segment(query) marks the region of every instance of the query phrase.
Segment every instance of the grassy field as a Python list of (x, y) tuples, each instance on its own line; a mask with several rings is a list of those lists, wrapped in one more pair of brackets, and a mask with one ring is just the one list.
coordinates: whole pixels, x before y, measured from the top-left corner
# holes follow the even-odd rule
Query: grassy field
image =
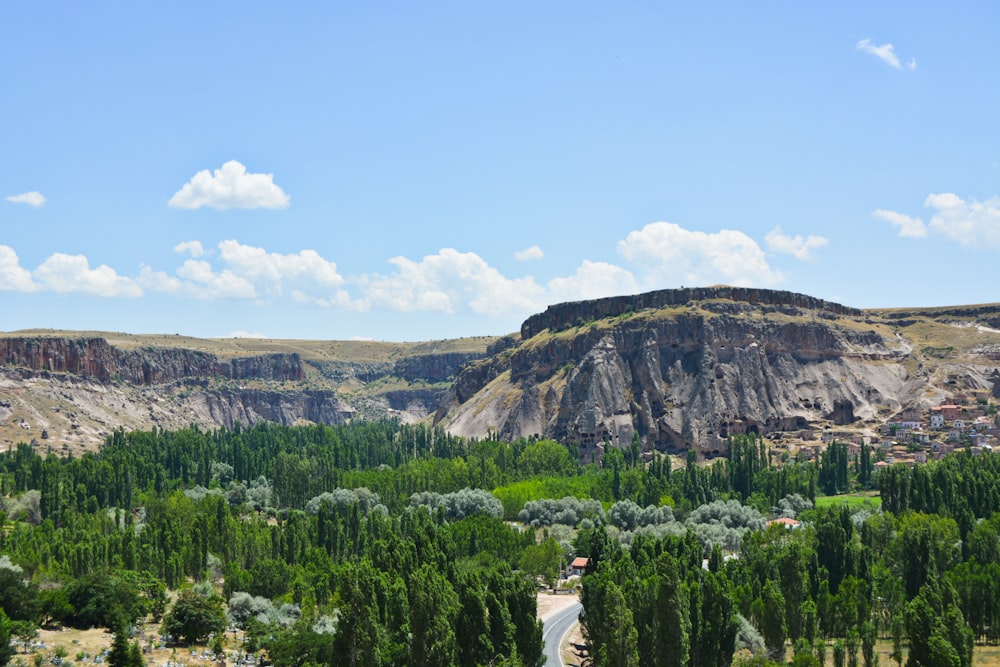
[[(110, 648), (113, 636), (105, 630), (96, 628), (88, 630), (65, 629), (57, 630), (40, 630), (35, 642), (44, 643), (44, 648), (26, 649), (20, 646), (9, 664), (14, 666), (21, 665), (26, 667), (36, 664), (36, 655), (46, 661), (63, 653), (61, 667), (76, 667), (106, 665), (106, 661), (96, 662), (95, 657), (103, 651)], [(217, 664), (206, 657), (208, 647), (203, 645), (187, 648), (181, 647), (159, 648), (157, 640), (158, 626), (153, 625), (140, 632), (132, 641), (138, 640), (144, 651), (144, 658), (147, 664), (159, 667), (168, 663), (190, 667), (201, 665), (208, 667)], [(236, 652), (236, 641), (232, 633), (226, 633), (225, 645), (231, 661)]]
[(846, 504), (852, 512), (863, 509), (880, 509), (882, 502), (878, 492), (862, 492), (864, 493), (845, 494), (833, 496), (822, 496), (815, 499), (815, 508), (839, 507)]
[[(973, 662), (974, 667), (1000, 667), (1000, 646), (985, 645), (978, 644), (974, 647)], [(880, 667), (895, 667), (897, 663), (892, 660), (892, 641), (887, 639), (881, 639), (876, 642), (875, 651)], [(833, 642), (827, 642), (827, 648), (826, 665), (832, 664)], [(908, 648), (905, 642), (902, 650), (903, 656), (903, 663), (905, 666), (908, 653)], [(786, 657), (790, 660), (792, 653), (789, 649)], [(863, 663), (859, 650), (859, 665)]]

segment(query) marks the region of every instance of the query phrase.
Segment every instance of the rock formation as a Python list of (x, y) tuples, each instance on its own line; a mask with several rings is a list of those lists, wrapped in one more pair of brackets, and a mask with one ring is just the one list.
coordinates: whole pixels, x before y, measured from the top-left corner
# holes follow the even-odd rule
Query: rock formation
[(630, 443), (637, 434), (646, 448), (678, 452), (694, 447), (709, 455), (723, 451), (728, 435), (755, 432), (777, 438), (813, 439), (824, 429), (872, 429), (910, 408), (923, 409), (961, 392), (1000, 398), (1000, 304), (865, 311), (791, 292), (728, 287), (673, 290), (555, 305), (525, 320), (519, 335), (421, 343), (201, 340), (170, 336), (87, 335), (46, 332), (0, 335), (0, 448), (41, 438), (47, 448), (92, 449), (114, 428), (252, 425), (258, 421), (340, 423), (350, 419), (390, 416), (409, 421), (431, 418), (455, 434), (478, 437), (495, 434), (508, 439), (538, 435), (578, 444), (586, 457), (597, 457), (604, 447)]
[(789, 292), (717, 287), (660, 291), (639, 295), (556, 305), (524, 322), (520, 345), (467, 366), (457, 377), (447, 402), (434, 417), (454, 433), (479, 436), (493, 431), (505, 439), (538, 435), (579, 444), (585, 453), (605, 444), (628, 444), (637, 433), (645, 446), (675, 453), (693, 447), (711, 454), (724, 450), (726, 436), (750, 432), (774, 435), (787, 432), (810, 438), (809, 430), (886, 419), (907, 407), (926, 407), (947, 393), (945, 376), (956, 376), (962, 388), (994, 388), (990, 352), (1000, 339), (1000, 333), (978, 324), (979, 348), (963, 350), (943, 363), (918, 349), (918, 342), (907, 337), (907, 328), (918, 325), (937, 336), (953, 334), (957, 317), (973, 317), (975, 322), (993, 322), (1000, 314), (1000, 306), (941, 309), (941, 313), (863, 311)]
[(305, 377), (298, 354), (281, 354), (236, 358), (223, 361), (213, 355), (192, 350), (148, 347), (135, 350), (124, 350), (111, 346), (104, 338), (18, 337), (14, 338), (0, 338), (0, 363), (34, 371), (45, 371), (74, 374), (82, 378), (92, 378), (102, 382), (117, 380), (137, 385), (157, 385), (195, 377), (218, 377), (228, 379), (263, 379), (281, 381), (300, 381)]
[[(114, 429), (182, 428), (195, 423), (204, 427), (251, 425), (263, 420), (286, 425), (307, 422), (339, 424), (353, 418), (395, 417), (410, 423), (434, 413), (459, 368), (466, 362), (483, 357), (492, 338), (485, 338), (470, 351), (446, 351), (426, 351), (418, 344), (371, 344), (389, 360), (308, 354), (318, 343), (272, 343), (272, 347), (288, 346), (307, 350), (306, 360), (298, 352), (222, 355), (188, 347), (170, 347), (169, 337), (159, 337), (157, 344), (117, 345), (100, 336), (44, 335), (11, 335), (0, 337), (0, 450), (40, 437), (50, 447), (71, 451), (94, 448)], [(191, 345), (190, 338), (176, 345)]]

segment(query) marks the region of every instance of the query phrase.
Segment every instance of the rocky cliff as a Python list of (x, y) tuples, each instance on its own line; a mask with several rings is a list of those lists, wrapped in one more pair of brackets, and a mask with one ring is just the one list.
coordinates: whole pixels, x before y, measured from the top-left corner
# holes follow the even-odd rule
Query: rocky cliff
[(604, 446), (628, 443), (637, 434), (646, 447), (675, 452), (694, 447), (708, 454), (722, 451), (727, 435), (754, 432), (777, 438), (815, 440), (823, 430), (872, 429), (910, 408), (923, 409), (960, 393), (1000, 398), (1000, 304), (865, 311), (791, 292), (725, 287), (674, 290), (556, 305), (525, 321), (519, 335), (414, 343), (213, 339), (99, 333), (27, 332), (0, 335), (0, 448), (28, 440), (71, 451), (96, 447), (114, 428), (250, 425), (258, 421), (340, 423), (350, 419), (391, 416), (407, 421), (429, 418), (457, 434), (479, 437), (494, 433), (506, 438), (539, 435), (579, 444), (586, 455), (598, 456)]
[(1000, 343), (1000, 333), (986, 325), (1000, 314), (1000, 306), (945, 309), (940, 312), (868, 312), (789, 292), (720, 287), (661, 291), (628, 297), (555, 305), (523, 323), (521, 344), (469, 365), (457, 377), (446, 403), (434, 418), (457, 434), (478, 436), (494, 431), (506, 438), (541, 435), (579, 444), (586, 453), (606, 444), (629, 443), (636, 433), (648, 447), (674, 452), (694, 447), (711, 454), (723, 449), (727, 435), (751, 432), (812, 438), (816, 429), (875, 423), (909, 407), (926, 407), (955, 390), (995, 389), (993, 352)]
[(125, 335), (74, 335), (46, 333), (42, 335), (0, 335), (0, 450), (23, 440), (68, 451), (92, 449), (115, 428), (181, 428), (195, 423), (205, 427), (251, 425), (262, 420), (283, 424), (307, 422), (338, 424), (353, 418), (396, 417), (405, 421), (417, 421), (435, 412), (461, 365), (484, 356), (493, 338), (420, 344), (340, 343), (297, 341), (204, 341), (166, 337), (132, 337)]
[(586, 322), (648, 309), (685, 305), (693, 302), (713, 300), (727, 300), (755, 306), (762, 311), (778, 311), (795, 312), (805, 309), (841, 316), (858, 316), (862, 311), (805, 295), (784, 291), (722, 286), (660, 290), (641, 294), (612, 297), (586, 301), (561, 303), (550, 306), (542, 313), (530, 317), (522, 324), (521, 337), (526, 340), (546, 329), (556, 331)]
[(192, 350), (148, 347), (135, 350), (125, 350), (111, 346), (104, 338), (13, 337), (0, 339), (0, 364), (35, 371), (67, 373), (104, 382), (116, 380), (137, 385), (158, 385), (194, 377), (217, 377), (227, 379), (262, 379), (280, 381), (299, 381), (305, 378), (301, 360), (297, 354), (273, 354), (229, 359), (224, 361), (211, 354)]

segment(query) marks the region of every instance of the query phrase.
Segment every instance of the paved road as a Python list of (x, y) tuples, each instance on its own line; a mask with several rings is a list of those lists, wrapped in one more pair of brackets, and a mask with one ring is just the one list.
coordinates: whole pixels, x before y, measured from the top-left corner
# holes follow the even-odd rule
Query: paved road
[(563, 663), (559, 651), (563, 639), (572, 626), (578, 622), (578, 617), (583, 605), (577, 602), (561, 610), (554, 613), (544, 621), (543, 638), (545, 645), (543, 650), (546, 660), (546, 667), (563, 667)]

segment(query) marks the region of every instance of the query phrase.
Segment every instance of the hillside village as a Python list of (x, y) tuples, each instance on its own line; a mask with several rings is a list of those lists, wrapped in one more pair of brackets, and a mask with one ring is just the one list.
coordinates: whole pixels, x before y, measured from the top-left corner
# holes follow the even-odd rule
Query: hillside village
[[(1000, 416), (997, 403), (990, 392), (953, 394), (940, 404), (923, 411), (912, 409), (904, 410), (892, 419), (876, 426), (862, 429), (826, 428), (819, 437), (819, 443), (811, 444), (807, 438), (816, 437), (812, 434), (798, 434), (804, 439), (795, 449), (796, 459), (814, 460), (825, 446), (834, 441), (847, 443), (850, 456), (859, 454), (863, 445), (874, 449), (876, 469), (897, 463), (916, 464), (939, 459), (954, 451), (967, 449), (974, 455), (989, 452), (1000, 445)], [(793, 445), (777, 444), (776, 449), (793, 450)]]

